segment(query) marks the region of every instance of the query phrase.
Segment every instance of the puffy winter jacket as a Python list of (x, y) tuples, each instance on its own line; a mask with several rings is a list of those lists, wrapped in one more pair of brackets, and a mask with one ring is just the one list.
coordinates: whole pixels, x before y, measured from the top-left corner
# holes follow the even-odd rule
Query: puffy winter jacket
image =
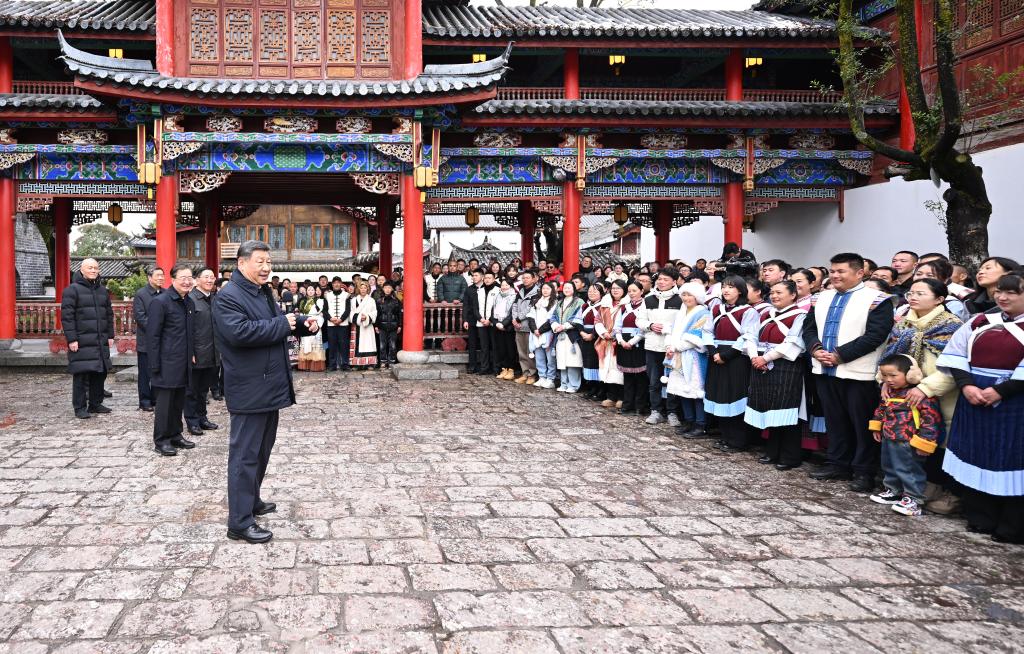
[(114, 323), (112, 307), (108, 291), (99, 279), (89, 281), (80, 272), (75, 274), (71, 284), (64, 291), (61, 304), (61, 317), (62, 327), (68, 343), (78, 342), (78, 352), (68, 352), (68, 372), (72, 374), (90, 372), (105, 372), (111, 369), (110, 351), (108, 341), (114, 338)]

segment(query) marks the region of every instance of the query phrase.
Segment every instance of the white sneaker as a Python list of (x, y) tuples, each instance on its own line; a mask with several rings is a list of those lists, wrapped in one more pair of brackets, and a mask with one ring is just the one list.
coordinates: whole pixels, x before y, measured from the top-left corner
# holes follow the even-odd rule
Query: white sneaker
[(556, 389), (557, 391), (558, 392), (567, 392), (568, 388), (565, 386), (560, 386)]
[(564, 389), (564, 392), (571, 394), (579, 392), (578, 391), (578, 389), (571, 388), (568, 388)]
[(663, 421), (663, 417), (661, 416), (660, 412), (656, 411), (652, 411), (645, 421), (646, 424), (653, 425), (659, 424)]
[(550, 379), (544, 379), (543, 382), (544, 383), (543, 388), (547, 389), (551, 389), (555, 388), (555, 384), (554, 380)]
[(681, 425), (681, 422), (676, 414), (670, 413), (667, 418), (668, 425), (671, 427), (677, 427)]

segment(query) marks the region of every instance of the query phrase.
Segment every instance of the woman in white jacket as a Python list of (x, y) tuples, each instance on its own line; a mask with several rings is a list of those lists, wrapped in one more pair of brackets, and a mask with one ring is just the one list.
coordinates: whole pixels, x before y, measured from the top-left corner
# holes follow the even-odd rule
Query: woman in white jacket
[(556, 297), (557, 291), (554, 283), (546, 283), (541, 286), (537, 300), (527, 316), (527, 321), (530, 332), (529, 343), (530, 357), (535, 359), (538, 372), (538, 379), (534, 385), (538, 388), (545, 388), (550, 389), (555, 387), (555, 377), (557, 369), (556, 356), (550, 319), (556, 307), (557, 301)]
[(711, 313), (703, 304), (706, 298), (706, 290), (701, 282), (687, 282), (678, 290), (684, 307), (677, 315), (667, 343), (666, 358), (670, 360), (670, 372), (666, 381), (667, 392), (680, 398), (683, 417), (682, 424), (676, 427), (676, 433), (687, 438), (706, 438), (706, 418), (703, 407), (704, 383), (707, 371), (708, 360), (702, 334), (703, 328)]

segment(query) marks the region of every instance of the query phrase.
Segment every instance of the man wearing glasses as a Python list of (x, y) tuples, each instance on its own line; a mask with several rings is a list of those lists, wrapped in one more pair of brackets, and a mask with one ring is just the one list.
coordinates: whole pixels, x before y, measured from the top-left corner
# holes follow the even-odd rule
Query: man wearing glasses
[(182, 422), (186, 390), (191, 377), (194, 353), (192, 325), (195, 306), (189, 294), (193, 286), (192, 270), (188, 266), (175, 265), (171, 270), (171, 289), (157, 296), (150, 305), (146, 334), (150, 378), (155, 398), (154, 427), (154, 450), (162, 456), (175, 456), (178, 449), (192, 449), (196, 443), (184, 438)]

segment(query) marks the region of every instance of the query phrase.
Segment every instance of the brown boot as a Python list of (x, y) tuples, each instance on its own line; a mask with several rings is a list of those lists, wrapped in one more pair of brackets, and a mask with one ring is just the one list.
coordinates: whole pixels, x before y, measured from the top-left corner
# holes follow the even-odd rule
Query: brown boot
[(526, 379), (525, 384), (529, 385), (533, 385), (537, 383), (538, 380), (536, 376), (531, 375)]
[(514, 382), (518, 384), (523, 384), (527, 382), (528, 376), (525, 374), (523, 374), (513, 380)]
[(615, 407), (616, 402), (610, 399), (606, 399), (601, 402), (601, 406), (605, 408), (611, 408)]

